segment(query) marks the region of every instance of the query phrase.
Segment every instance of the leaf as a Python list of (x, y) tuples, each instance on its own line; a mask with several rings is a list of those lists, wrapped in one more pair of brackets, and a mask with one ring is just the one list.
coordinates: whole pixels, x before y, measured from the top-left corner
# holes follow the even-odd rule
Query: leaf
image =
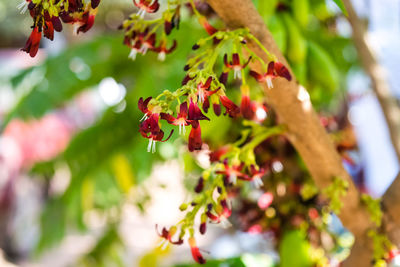
[(281, 267), (306, 267), (313, 266), (310, 253), (310, 249), (311, 247), (309, 243), (306, 239), (305, 234), (298, 230), (290, 230), (285, 232), (280, 245), (279, 250), (281, 263), (280, 264)]
[(138, 66), (133, 63), (131, 68), (125, 67), (132, 62), (127, 59), (128, 49), (121, 45), (120, 37), (105, 36), (97, 38), (93, 41), (75, 46), (65, 51), (54, 57), (50, 57), (40, 66), (31, 68), (23, 71), (11, 79), (14, 88), (21, 84), (26, 82), (30, 85), (32, 78), (30, 74), (35, 73), (35, 70), (41, 70), (40, 74), (44, 76), (39, 78), (40, 80), (30, 87), (27, 93), (20, 98), (17, 104), (9, 113), (5, 118), (5, 124), (15, 117), (27, 118), (43, 116), (48, 111), (57, 108), (80, 92), (98, 83), (105, 77), (112, 75), (115, 79), (119, 79), (128, 75), (127, 70), (131, 71)]
[(346, 9), (342, 1), (343, 0), (333, 0), (339, 8), (340, 8), (344, 15), (348, 16), (347, 10)]

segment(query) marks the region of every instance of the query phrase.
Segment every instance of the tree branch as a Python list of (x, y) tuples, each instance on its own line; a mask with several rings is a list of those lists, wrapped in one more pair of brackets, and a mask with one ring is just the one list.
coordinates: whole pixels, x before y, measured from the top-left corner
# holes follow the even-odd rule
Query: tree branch
[[(344, 226), (357, 237), (363, 237), (372, 225), (365, 207), (360, 201), (359, 193), (349, 175), (343, 167), (341, 159), (334, 146), (332, 141), (322, 126), (316, 113), (313, 109), (307, 91), (294, 79), (290, 82), (282, 78), (274, 79), (274, 89), (269, 89), (264, 85), (264, 89), (268, 103), (273, 107), (282, 123), (286, 124), (288, 128), (287, 136), (306, 164), (318, 188), (323, 189), (330, 185), (335, 177), (339, 177), (349, 183), (348, 193), (342, 198), (343, 206), (339, 216)], [(247, 27), (254, 36), (272, 53), (283, 63), (288, 67), (288, 63), (280, 51), (251, 0), (207, 0), (212, 7), (231, 29)], [(265, 54), (255, 43), (250, 43), (250, 48), (259, 56), (268, 61)], [(260, 70), (259, 66), (251, 66), (255, 68)], [(368, 264), (359, 266), (368, 266)]]
[(391, 185), (387, 190), (384, 195), (382, 199), (382, 208), (384, 212), (383, 225), (384, 230), (387, 234), (390, 239), (396, 246), (400, 246), (400, 232), (399, 228), (400, 222), (400, 173), (399, 173)]
[[(348, 13), (348, 20), (351, 24), (354, 43), (364, 69), (370, 78), (373, 89), (376, 95), (384, 115), (389, 131), (390, 136), (398, 161), (400, 161), (400, 110), (397, 105), (395, 98), (391, 94), (386, 78), (385, 72), (378, 62), (366, 39), (366, 31), (361, 21), (357, 15), (350, 0), (342, 0)], [(400, 245), (400, 233), (399, 229), (400, 221), (400, 195), (397, 193), (400, 192), (400, 173), (383, 196), (382, 203), (382, 208), (384, 213), (382, 230), (395, 245)], [(359, 259), (365, 258), (372, 254), (372, 245), (370, 239), (363, 237), (356, 241), (351, 255), (346, 261), (346, 266), (352, 266), (359, 265)]]
[(361, 21), (357, 15), (350, 0), (342, 0), (348, 12), (348, 20), (351, 25), (353, 33), (352, 33), (355, 46), (364, 69), (370, 78), (373, 89), (376, 95), (384, 115), (388, 128), (393, 147), (397, 156), (398, 162), (400, 162), (400, 110), (396, 102), (395, 98), (391, 95), (390, 88), (387, 82), (386, 72), (379, 63), (372, 49), (370, 48), (366, 39), (366, 31)]

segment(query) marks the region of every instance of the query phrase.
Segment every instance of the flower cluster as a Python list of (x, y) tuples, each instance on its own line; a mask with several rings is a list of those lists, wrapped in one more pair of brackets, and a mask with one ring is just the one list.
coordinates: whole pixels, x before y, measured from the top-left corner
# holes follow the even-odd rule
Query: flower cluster
[[(179, 29), (181, 1), (168, 1), (168, 8), (162, 13), (161, 17), (154, 20), (148, 21), (144, 20), (145, 14), (156, 13), (160, 7), (158, 0), (134, 0), (133, 2), (138, 9), (137, 13), (131, 15), (129, 19), (125, 20), (119, 28), (125, 30), (124, 44), (131, 49), (129, 56), (132, 60), (136, 59), (137, 54), (145, 55), (148, 51), (152, 51), (158, 53), (158, 58), (161, 62), (165, 60), (166, 55), (174, 51), (178, 45), (175, 39), (169, 46), (167, 37), (175, 27)], [(157, 40), (159, 41), (157, 46)]]
[[(211, 167), (204, 171), (194, 187), (194, 191), (197, 195), (192, 201), (181, 205), (180, 209), (187, 212), (185, 217), (181, 222), (167, 230), (165, 227), (160, 235), (165, 242), (181, 245), (187, 240), (191, 248), (193, 258), (199, 263), (205, 263), (205, 260), (195, 242), (195, 233), (197, 232), (203, 235), (207, 232), (207, 223), (219, 224), (226, 228), (231, 225), (229, 221), (233, 211), (232, 206), (233, 198), (236, 194), (237, 189), (241, 187), (240, 183), (245, 183), (249, 182), (255, 189), (263, 191), (264, 187), (263, 179), (270, 173), (271, 166), (266, 165), (261, 167), (254, 162), (249, 152), (254, 153), (254, 148), (261, 144), (263, 141), (271, 136), (281, 133), (282, 129), (279, 127), (269, 129), (256, 123), (251, 125), (253, 132), (258, 132), (259, 134), (250, 136), (245, 135), (242, 141), (235, 146), (223, 147), (209, 154), (210, 162), (212, 162)], [(270, 197), (268, 206), (273, 201), (273, 197)]]
[(61, 22), (77, 25), (76, 33), (86, 32), (93, 26), (97, 8), (101, 0), (91, 0), (90, 3), (86, 4), (81, 0), (61, 0), (57, 1), (45, 0), (22, 0), (21, 4), (18, 5), (22, 14), (28, 10), (33, 20), (32, 32), (22, 51), (27, 52), (31, 57), (35, 57), (38, 51), (42, 34), (48, 39), (53, 40), (54, 38), (54, 31), (61, 32), (63, 27)]
[[(194, 56), (188, 59), (184, 69), (187, 73), (182, 82), (182, 86), (173, 92), (167, 90), (156, 97), (140, 98), (138, 104), (140, 111), (144, 114), (140, 124), (139, 131), (143, 137), (149, 139), (148, 151), (155, 152), (155, 142), (165, 142), (171, 137), (173, 129), (165, 140), (162, 122), (178, 127), (179, 133), (185, 135), (187, 131), (186, 127), (190, 127), (188, 138), (188, 148), (190, 152), (203, 149), (201, 125), (204, 121), (209, 121), (212, 117), (209, 113), (211, 108), (216, 116), (224, 115), (232, 118), (244, 118), (251, 130), (232, 146), (224, 147), (210, 154), (211, 167), (200, 177), (194, 190), (198, 195), (192, 202), (183, 204), (180, 209), (187, 212), (184, 220), (168, 229), (164, 227), (160, 234), (165, 243), (181, 245), (186, 241), (190, 244), (193, 257), (197, 263), (205, 263), (205, 260), (196, 244), (195, 236), (196, 228), (200, 234), (205, 234), (208, 222), (224, 225), (229, 225), (228, 219), (232, 213), (231, 201), (238, 184), (248, 182), (256, 189), (264, 188), (263, 177), (269, 173), (271, 166), (261, 166), (257, 164), (254, 152), (256, 147), (270, 136), (282, 133), (282, 127), (267, 128), (261, 124), (266, 120), (268, 109), (262, 102), (252, 100), (250, 86), (245, 82), (249, 72), (260, 83), (267, 82), (267, 87), (272, 87), (272, 80), (277, 78), (292, 79), (289, 70), (266, 51), (269, 60), (267, 65), (262, 59), (247, 48), (247, 43), (255, 38), (245, 29), (230, 31), (220, 31), (213, 27), (209, 21), (195, 9), (195, 5), (191, 2), (191, 7), (199, 22), (209, 35), (199, 40), (193, 46)], [(176, 47), (176, 41), (168, 50), (166, 37), (179, 21), (179, 5), (174, 9), (170, 9), (170, 5), (161, 18), (149, 22), (142, 19), (145, 13), (152, 13), (158, 10), (157, 1), (142, 1), (135, 4), (141, 9), (121, 26), (125, 31), (125, 44), (132, 48), (130, 58), (135, 58), (137, 53), (145, 54), (149, 50), (158, 52), (161, 59)], [(233, 81), (240, 80), (241, 101), (239, 106), (227, 93), (230, 72), (233, 72)], [(253, 70), (247, 71), (253, 61), (258, 61), (266, 74), (259, 74)], [(161, 35), (160, 46), (156, 46), (157, 36), (161, 33), (157, 30), (164, 25)], [(200, 225), (195, 227), (195, 221), (200, 217)], [(270, 196), (268, 206), (274, 200)], [(222, 69), (216, 70), (219, 65)]]

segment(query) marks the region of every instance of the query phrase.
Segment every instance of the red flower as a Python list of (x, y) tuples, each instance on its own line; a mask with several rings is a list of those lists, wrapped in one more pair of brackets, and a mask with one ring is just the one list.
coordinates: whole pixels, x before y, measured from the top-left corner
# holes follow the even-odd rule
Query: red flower
[(180, 106), (180, 110), (176, 118), (171, 115), (165, 113), (161, 113), (161, 118), (165, 120), (170, 124), (177, 126), (179, 126), (179, 134), (183, 133), (184, 135), (185, 133), (185, 126), (187, 126), (190, 124), (190, 120), (187, 119), (188, 111), (187, 102), (183, 102)]
[(152, 113), (140, 124), (140, 128), (139, 131), (143, 137), (149, 139), (149, 142), (147, 150), (148, 152), (152, 151), (154, 153), (156, 150), (156, 142), (166, 142), (172, 136), (173, 132), (173, 129), (170, 133), (168, 137), (164, 140), (162, 140), (164, 137), (164, 132), (160, 129), (159, 120), (160, 114), (158, 113)]
[(79, 34), (79, 32), (84, 32), (84, 33), (91, 29), (94, 24), (95, 16), (95, 15), (90, 13), (90, 11), (87, 11), (83, 13), (82, 18), (77, 21), (79, 21), (81, 25), (77, 30), (77, 34)]
[(172, 45), (168, 50), (166, 47), (166, 41), (162, 41), (159, 47), (155, 48), (154, 47), (154, 51), (158, 53), (158, 60), (163, 61), (165, 60), (166, 54), (168, 54), (172, 52), (176, 49), (177, 45), (177, 44), (176, 40), (174, 40)]
[(44, 36), (50, 40), (53, 41), (54, 37), (54, 29), (53, 25), (51, 21), (45, 21), (43, 29), (44, 33)]
[(160, 114), (158, 113), (151, 113), (140, 125), (140, 131), (145, 138), (153, 138), (146, 135), (151, 132), (152, 136), (157, 136), (161, 130), (159, 124), (159, 118)]
[(217, 174), (223, 174), (225, 177), (225, 184), (231, 184), (229, 183), (236, 184), (237, 178), (248, 179), (247, 175), (246, 175), (241, 172), (244, 166), (244, 162), (239, 165), (233, 166), (229, 166), (228, 161), (226, 158), (224, 161), (224, 170), (216, 171)]
[(210, 91), (211, 81), (212, 83), (213, 78), (210, 76), (206, 81), (205, 83), (201, 82), (197, 85), (197, 91), (198, 99), (200, 103), (203, 103), (203, 108), (205, 112), (209, 112), (208, 111), (210, 105), (208, 97), (216, 93), (219, 89), (219, 88), (213, 91)]
[(227, 68), (235, 70), (234, 71), (234, 76), (235, 80), (237, 78), (241, 79), (241, 70), (245, 68), (249, 63), (251, 59), (251, 57), (243, 64), (240, 63), (240, 58), (238, 53), (234, 53), (232, 56), (232, 61), (230, 62), (228, 62), (228, 56), (226, 53), (224, 56), (224, 63)]
[(139, 121), (142, 121), (146, 119), (151, 115), (151, 111), (148, 109), (148, 105), (152, 98), (153, 97), (148, 97), (147, 99), (143, 101), (143, 98), (141, 97), (138, 102), (138, 106), (139, 110), (143, 112), (144, 114), (143, 118)]
[(230, 147), (226, 145), (227, 146), (223, 146), (214, 151), (210, 152), (209, 157), (211, 162), (215, 162), (220, 161), (221, 157), (227, 153), (229, 151)]
[(25, 47), (20, 50), (27, 52), (31, 57), (35, 57), (38, 51), (39, 46), (41, 38), (41, 32), (39, 32), (39, 28), (37, 27), (35, 27), (32, 32), (28, 40), (25, 45)]
[(192, 128), (190, 134), (189, 133), (188, 145), (189, 151), (192, 152), (195, 150), (201, 150), (202, 146), (201, 130), (200, 125), (196, 120), (197, 123), (192, 124)]
[(222, 104), (225, 108), (226, 110), (225, 115), (228, 114), (229, 114), (229, 116), (233, 118), (238, 116), (240, 113), (240, 108), (227, 97), (228, 96), (222, 95), (224, 96), (220, 96), (220, 100)]
[[(188, 119), (192, 121), (205, 120), (209, 120), (209, 118), (204, 115), (200, 109), (197, 104), (196, 104), (191, 100), (189, 107), (188, 115)], [(198, 122), (197, 123), (198, 125)]]
[(134, 4), (139, 8), (137, 15), (143, 18), (146, 12), (149, 13), (153, 13), (157, 12), (160, 6), (158, 2), (158, 0), (133, 0)]
[(242, 97), (240, 109), (242, 114), (245, 119), (252, 120), (254, 116), (254, 113), (251, 100), (250, 99), (249, 95), (247, 95), (243, 94)]
[(158, 230), (157, 224), (156, 227), (156, 231), (159, 236), (163, 238), (164, 238), (165, 241), (169, 241), (165, 243), (165, 245), (169, 243), (168, 242), (175, 245), (179, 245), (183, 244), (183, 240), (180, 236), (177, 241), (173, 241), (172, 238), (177, 231), (177, 229), (175, 226), (171, 227), (168, 231), (164, 226), (163, 228), (161, 232), (161, 234)]
[(268, 67), (268, 71), (264, 74), (260, 74), (254, 71), (250, 71), (250, 75), (254, 77), (259, 83), (266, 82), (268, 87), (269, 88), (273, 88), (272, 79), (279, 77), (283, 77), (289, 81), (291, 81), (291, 75), (288, 70), (282, 63), (278, 62), (273, 62), (273, 61), (269, 63)]
[(252, 164), (250, 168), (251, 174), (251, 176), (249, 180), (250, 180), (253, 185), (257, 188), (259, 188), (264, 185), (262, 179), (262, 178), (266, 173), (265, 169), (262, 168), (256, 169), (257, 168), (253, 165)]
[(155, 50), (156, 34), (154, 33), (149, 36), (149, 37), (142, 41), (142, 45), (139, 51), (141, 53), (144, 55), (146, 54), (149, 49), (151, 50)]
[(136, 40), (132, 46), (131, 45), (131, 50), (129, 56), (128, 54), (128, 58), (132, 59), (133, 60), (137, 59), (136, 58), (137, 53), (141, 51), (142, 43), (140, 40)]
[(206, 261), (201, 254), (199, 249), (196, 244), (194, 237), (190, 237), (188, 241), (191, 248), (191, 250), (192, 256), (195, 261), (200, 264), (205, 264), (206, 262)]
[(230, 222), (228, 220), (232, 213), (232, 210), (229, 208), (228, 203), (226, 199), (222, 199), (220, 202), (221, 206), (216, 207), (218, 208), (217, 215), (213, 214), (211, 211), (213, 207), (213, 205), (212, 204), (208, 204), (206, 214), (208, 218), (209, 218), (216, 223), (221, 223), (222, 227), (226, 228), (227, 227), (231, 226)]

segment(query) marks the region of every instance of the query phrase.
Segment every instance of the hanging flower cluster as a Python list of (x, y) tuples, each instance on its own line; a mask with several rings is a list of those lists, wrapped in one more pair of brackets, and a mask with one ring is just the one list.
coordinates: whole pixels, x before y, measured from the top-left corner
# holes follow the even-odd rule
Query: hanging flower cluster
[[(173, 130), (165, 137), (162, 124), (169, 124), (178, 128), (180, 134), (186, 135), (186, 127), (190, 127), (188, 138), (188, 150), (192, 152), (203, 148), (201, 124), (211, 119), (208, 113), (212, 111), (216, 116), (224, 115), (234, 119), (243, 118), (251, 122), (252, 129), (241, 142), (211, 154), (212, 165), (199, 179), (194, 191), (199, 195), (193, 201), (182, 205), (181, 210), (187, 210), (185, 219), (169, 229), (165, 228), (158, 234), (167, 242), (180, 245), (186, 240), (190, 245), (193, 257), (199, 263), (206, 263), (196, 244), (195, 237), (195, 216), (200, 213), (199, 234), (205, 234), (208, 222), (229, 225), (228, 218), (232, 215), (231, 197), (238, 182), (250, 182), (254, 188), (261, 188), (263, 184), (262, 178), (268, 173), (269, 168), (260, 167), (255, 161), (254, 148), (271, 135), (282, 133), (282, 127), (266, 128), (260, 124), (266, 119), (268, 109), (264, 104), (251, 100), (250, 87), (246, 81), (248, 74), (247, 69), (250, 62), (258, 61), (266, 72), (269, 88), (273, 79), (280, 77), (291, 81), (290, 73), (287, 68), (266, 51), (270, 62), (266, 63), (247, 48), (247, 43), (255, 38), (245, 29), (230, 31), (220, 31), (213, 27), (204, 16), (197, 11), (195, 5), (191, 2), (193, 11), (199, 22), (209, 35), (193, 44), (194, 55), (188, 59), (184, 69), (187, 73), (182, 82), (182, 86), (173, 92), (166, 90), (156, 97), (140, 98), (138, 104), (140, 111), (144, 114), (140, 124), (139, 131), (143, 137), (149, 139), (148, 151), (156, 152), (156, 142), (165, 142), (172, 136)], [(125, 44), (132, 48), (130, 58), (135, 58), (137, 53), (143, 54), (150, 50), (158, 52), (156, 41), (160, 35), (164, 53), (161, 58), (170, 51), (166, 47), (166, 39), (170, 29), (177, 25), (175, 21), (179, 16), (179, 5), (173, 10), (170, 5), (161, 18), (149, 22), (141, 19), (144, 14), (156, 12), (158, 8), (154, 1), (150, 2), (141, 1), (139, 13), (134, 15), (121, 26), (125, 29)], [(227, 88), (231, 71), (235, 80), (241, 80), (241, 104), (237, 104), (227, 94)], [(264, 83), (266, 80), (254, 76), (258, 82)], [(164, 25), (162, 32), (156, 30)], [(256, 73), (250, 70), (250, 76)], [(173, 49), (177, 43), (173, 41)], [(173, 14), (169, 18), (166, 14)], [(218, 66), (223, 69), (216, 70)]]
[[(149, 139), (148, 151), (155, 152), (155, 142), (163, 142), (164, 132), (160, 121), (165, 121), (171, 125), (178, 126), (180, 134), (186, 134), (186, 127), (191, 127), (188, 139), (188, 151), (202, 150), (201, 121), (210, 120), (206, 115), (211, 107), (215, 115), (220, 116), (225, 109), (223, 114), (233, 118), (242, 117), (246, 119), (261, 122), (266, 118), (266, 106), (250, 100), (250, 88), (247, 84), (245, 70), (251, 60), (259, 60), (263, 66), (267, 66), (263, 60), (255, 55), (244, 56), (242, 51), (247, 47), (247, 39), (253, 38), (247, 30), (242, 29), (234, 31), (219, 31), (212, 27), (203, 15), (198, 14), (199, 20), (209, 34), (209, 36), (198, 41), (192, 48), (197, 54), (188, 60), (184, 68), (187, 73), (182, 82), (182, 87), (173, 92), (165, 91), (157, 97), (138, 100), (139, 108), (144, 114), (139, 130), (143, 137)], [(226, 95), (226, 86), (230, 71), (234, 71), (234, 78), (240, 78), (242, 82), (241, 90), (243, 95), (239, 106)], [(133, 49), (133, 56), (139, 51), (143, 51), (143, 45), (154, 48), (155, 32), (145, 38), (151, 31), (147, 27), (143, 32), (134, 34), (136, 42), (140, 42), (141, 46)], [(268, 65), (268, 69), (272, 68), (272, 74), (268, 76), (269, 82), (273, 78), (282, 77), (289, 80), (291, 79), (288, 69), (281, 63), (276, 61), (271, 61)], [(230, 54), (225, 53), (223, 58), (224, 67), (219, 76), (214, 69), (218, 64), (222, 51), (229, 49), (236, 51)], [(149, 43), (141, 42), (141, 38)], [(131, 44), (132, 39), (128, 38)], [(227, 58), (232, 58), (231, 62)]]
[(54, 31), (61, 32), (63, 27), (62, 22), (76, 25), (76, 33), (86, 32), (93, 26), (97, 8), (101, 0), (92, 0), (87, 4), (82, 0), (23, 0), (17, 7), (24, 13), (28, 10), (33, 20), (32, 32), (25, 46), (22, 50), (28, 53), (31, 57), (35, 57), (38, 51), (42, 34), (50, 40), (54, 40)]
[[(211, 153), (210, 154), (211, 167), (204, 171), (194, 187), (194, 191), (196, 195), (192, 201), (181, 205), (180, 209), (186, 212), (185, 218), (176, 225), (167, 230), (165, 227), (159, 235), (168, 243), (182, 245), (186, 239), (191, 248), (193, 259), (199, 263), (205, 263), (205, 259), (201, 254), (200, 250), (196, 245), (195, 237), (196, 231), (202, 235), (206, 233), (208, 223), (216, 224), (220, 224), (224, 227), (230, 226), (229, 218), (232, 216), (232, 206), (233, 198), (236, 194), (236, 190), (241, 187), (240, 183), (245, 183), (250, 182), (253, 188), (260, 190), (264, 187), (263, 178), (270, 173), (270, 167), (266, 165), (261, 167), (255, 162), (254, 148), (261, 144), (265, 139), (282, 133), (283, 128), (278, 126), (270, 128), (255, 123), (251, 125), (251, 131), (244, 131), (244, 135), (241, 142), (236, 142), (234, 146), (224, 147)], [(257, 133), (255, 136), (249, 133)]]
[(167, 9), (156, 19), (148, 21), (149, 20), (144, 20), (146, 14), (151, 14), (155, 13), (159, 10), (160, 5), (158, 0), (134, 0), (133, 2), (138, 9), (137, 13), (131, 15), (129, 19), (125, 20), (119, 28), (125, 30), (124, 44), (131, 49), (129, 56), (132, 60), (136, 59), (137, 54), (145, 55), (149, 51), (157, 52), (159, 61), (164, 61), (167, 55), (175, 50), (177, 46), (176, 40), (173, 40), (169, 45), (167, 36), (169, 35), (174, 28), (179, 28), (180, 18), (180, 11), (183, 1), (176, 1), (168, 0), (167, 5)]

